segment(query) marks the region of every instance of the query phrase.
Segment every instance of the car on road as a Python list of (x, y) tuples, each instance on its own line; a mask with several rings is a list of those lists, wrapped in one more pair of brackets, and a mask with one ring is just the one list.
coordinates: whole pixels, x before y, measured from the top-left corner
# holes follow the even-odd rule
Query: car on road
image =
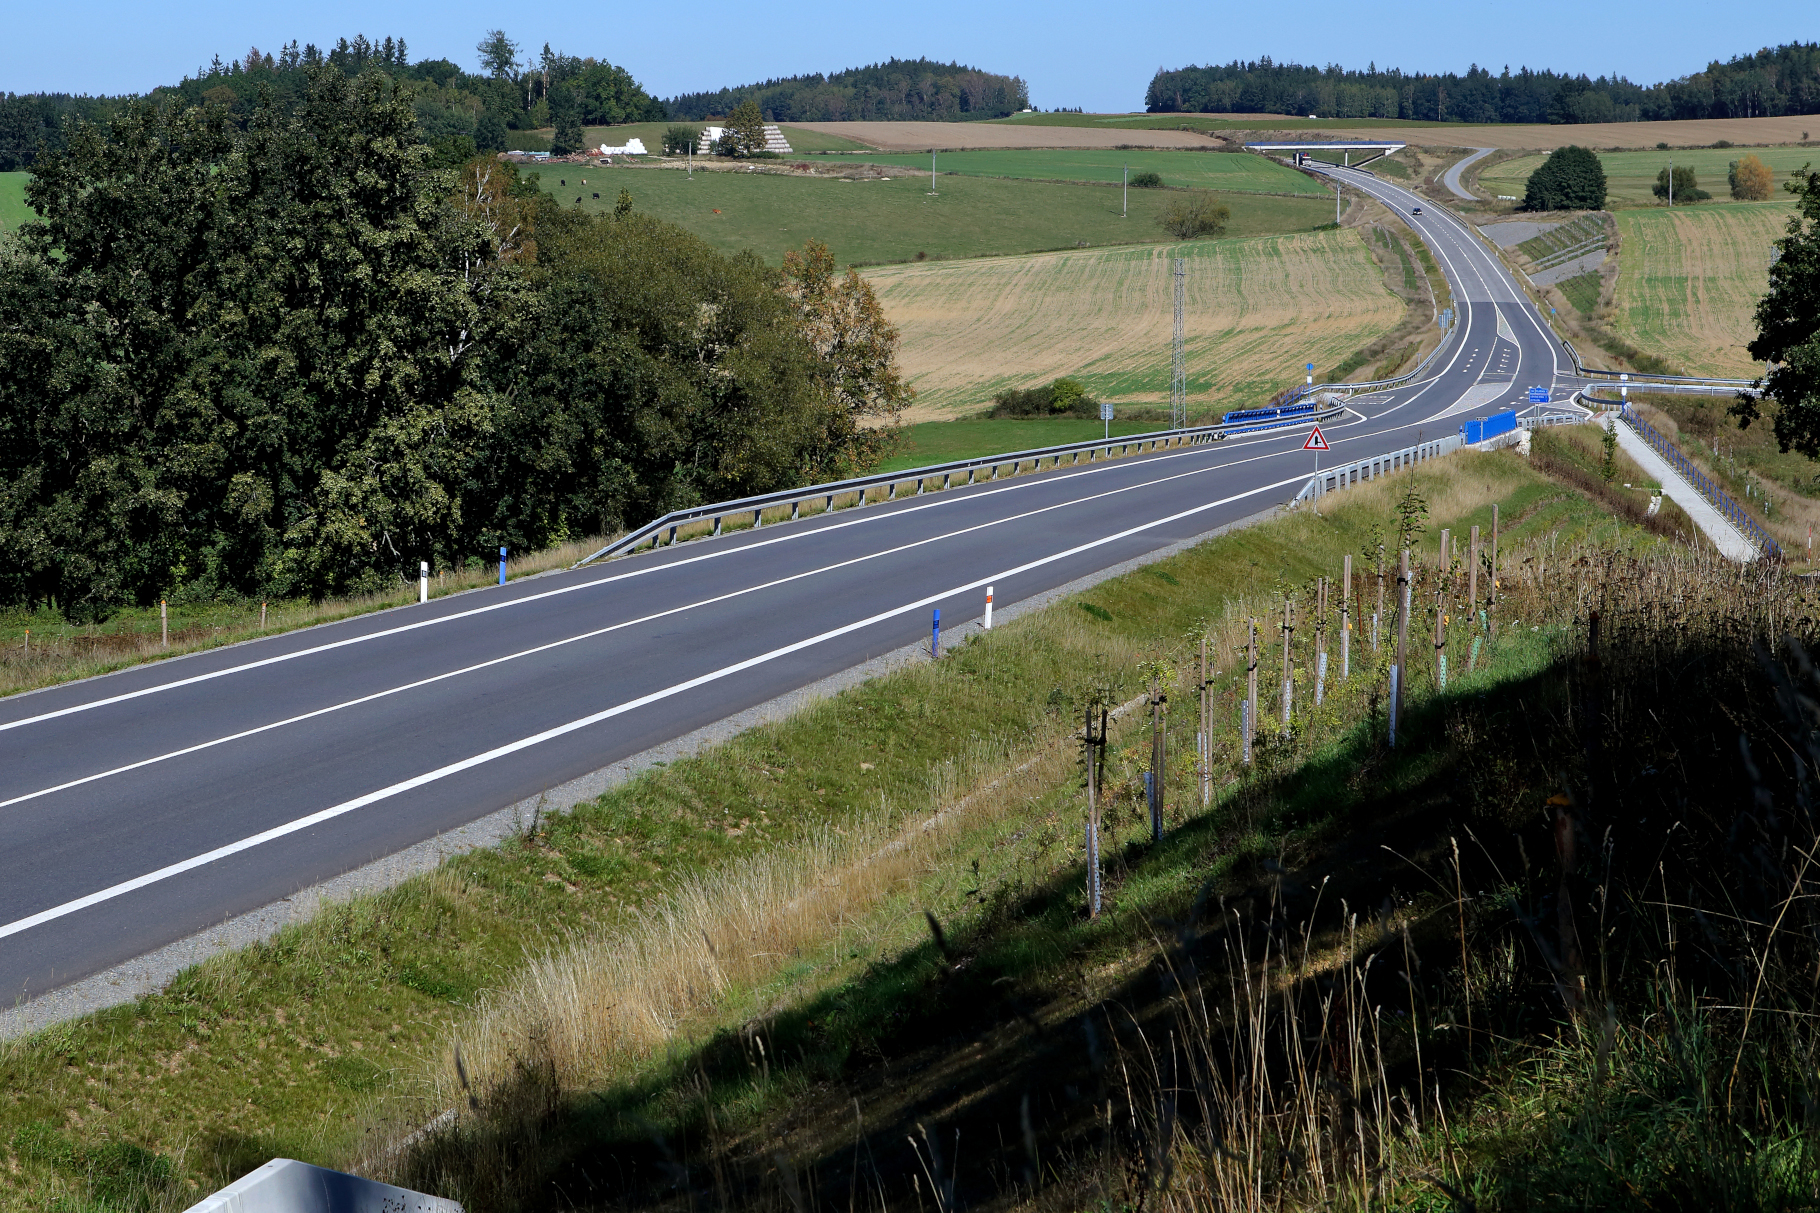
[(1411, 214), (1414, 216), (1419, 216), (1423, 214), (1423, 207), (1417, 206), (1412, 208)]

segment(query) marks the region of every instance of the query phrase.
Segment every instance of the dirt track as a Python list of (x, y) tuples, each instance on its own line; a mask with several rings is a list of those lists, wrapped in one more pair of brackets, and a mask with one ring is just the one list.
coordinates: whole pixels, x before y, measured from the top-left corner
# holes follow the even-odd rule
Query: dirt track
[[(1572, 143), (1597, 148), (1649, 148), (1662, 141), (1672, 146), (1708, 146), (1724, 138), (1739, 146), (1794, 143), (1807, 134), (1820, 134), (1820, 114), (1765, 118), (1570, 125), (1396, 127), (1297, 132), (1295, 138), (1394, 138), (1420, 145), (1546, 150)], [(972, 122), (815, 122), (794, 124), (815, 131), (856, 139), (888, 153), (971, 148), (1112, 148), (1120, 145), (1205, 148), (1219, 145), (1215, 137), (1179, 130), (1150, 130), (1119, 127), (1068, 127)], [(1268, 115), (1218, 116), (1255, 118), (1258, 132), (1269, 131)], [(1252, 132), (1234, 130), (1220, 133), (1243, 140)]]

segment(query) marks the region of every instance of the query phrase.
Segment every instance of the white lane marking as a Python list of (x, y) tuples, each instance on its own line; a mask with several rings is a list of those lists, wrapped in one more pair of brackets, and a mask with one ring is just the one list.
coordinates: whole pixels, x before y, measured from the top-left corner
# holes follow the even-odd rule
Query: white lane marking
[[(950, 505), (958, 505), (1009, 492), (1033, 488), (1049, 481), (1026, 480), (956, 495), (809, 528), (794, 528), (779, 536), (716, 549), (575, 584), (331, 642), (220, 669), (1, 723), (2, 732), (343, 648), (585, 590), (593, 589), (636, 577), (647, 576), (707, 560), (732, 556), (777, 544)], [(1147, 459), (1151, 463), (1211, 453), (1204, 447), (1187, 447)], [(1133, 464), (1108, 462), (1078, 470), (1082, 476), (1129, 469)], [(1236, 445), (1247, 446), (1282, 436), (1275, 434), (1237, 440)], [(1245, 459), (1211, 466), (1209, 470), (1238, 466), (1251, 460)]]
[[(162, 753), (0, 800), (0, 809), (244, 739), (506, 663), (671, 616), (961, 536), (1055, 511), (1222, 470), (1233, 464), (1192, 469), (1059, 502), (920, 539), (730, 591), (515, 652)], [(1275, 456), (1255, 456), (1247, 462)]]
[(2, 925), (0, 938), (5, 938), (196, 869), (470, 769), (544, 743), (844, 635), (1073, 556), (1250, 497), (1307, 480), (1301, 475), (1196, 506), (1012, 567), (763, 653), (390, 785)]

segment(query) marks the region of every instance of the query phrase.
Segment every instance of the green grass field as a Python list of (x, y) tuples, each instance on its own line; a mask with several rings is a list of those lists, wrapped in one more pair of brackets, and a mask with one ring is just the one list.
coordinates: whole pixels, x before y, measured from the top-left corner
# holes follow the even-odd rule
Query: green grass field
[[(1728, 149), (1703, 148), (1600, 153), (1608, 184), (1608, 208), (1662, 206), (1651, 192), (1658, 174), (1672, 159), (1677, 167), (1693, 166), (1700, 187), (1713, 194), (1714, 201), (1729, 200), (1728, 165), (1748, 154), (1756, 154), (1776, 175), (1778, 192), (1788, 173), (1818, 159), (1813, 149), (1794, 147), (1750, 148), (1737, 147)], [(1486, 193), (1522, 197), (1530, 174), (1544, 162), (1544, 154), (1515, 158), (1482, 171), (1479, 180)]]
[[(709, 124), (698, 122), (669, 122), (665, 121), (607, 126), (589, 126), (584, 129), (584, 141), (590, 148), (602, 145), (622, 146), (631, 138), (638, 137), (652, 154), (661, 152), (664, 133), (671, 125), (684, 125), (698, 129)], [(780, 129), (794, 152), (867, 151), (867, 145), (850, 139), (783, 124)], [(537, 132), (546, 137), (553, 135), (553, 128)]]
[[(899, 454), (881, 463), (878, 470), (887, 472), (981, 456), (1092, 440), (1105, 434), (1105, 424), (1096, 420), (1064, 417), (1027, 419), (982, 419), (926, 422), (905, 427), (904, 442)], [(1114, 421), (1110, 429), (1114, 437), (1166, 429), (1167, 423), (1151, 421)]]
[(24, 190), (31, 174), (23, 172), (0, 173), (0, 231), (12, 231), (35, 216), (24, 200)]
[[(934, 158), (939, 173), (991, 177), (1119, 183), (1126, 165), (1134, 175), (1147, 170), (1159, 174), (1166, 185), (1230, 191), (1324, 195), (1329, 192), (1309, 176), (1265, 157), (1253, 154), (1150, 149), (992, 150), (942, 152)], [(925, 169), (931, 165), (929, 155), (866, 155), (866, 161)]]
[[(1132, 191), (1130, 217), (1120, 218), (1120, 191), (1108, 187), (963, 177), (941, 177), (939, 195), (930, 198), (926, 178), (889, 178), (855, 181), (734, 172), (697, 172), (692, 178), (678, 170), (567, 165), (539, 169), (543, 183), (561, 201), (597, 213), (611, 209), (621, 188), (630, 191), (637, 209), (679, 224), (726, 252), (750, 248), (771, 263), (811, 238), (825, 241), (842, 264), (911, 261), (919, 252), (940, 260), (1050, 249), (1155, 242), (1164, 237), (1155, 220), (1168, 195), (1161, 191)], [(1308, 230), (1332, 218), (1325, 201), (1238, 194), (1224, 197), (1232, 212), (1230, 235), (1259, 235)]]

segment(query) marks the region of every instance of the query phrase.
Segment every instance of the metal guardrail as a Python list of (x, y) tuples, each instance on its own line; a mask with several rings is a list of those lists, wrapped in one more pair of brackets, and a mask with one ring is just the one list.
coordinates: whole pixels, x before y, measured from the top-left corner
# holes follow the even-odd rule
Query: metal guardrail
[(1091, 463), (1097, 453), (1103, 459), (1131, 452), (1201, 444), (1222, 439), (1229, 434), (1253, 434), (1297, 427), (1328, 419), (1344, 411), (1344, 405), (1336, 404), (1329, 408), (1299, 415), (1275, 426), (1237, 427), (1214, 424), (998, 454), (802, 487), (672, 511), (631, 531), (575, 563), (571, 568), (634, 549), (648, 541), (651, 548), (675, 543), (681, 527), (712, 521), (712, 536), (721, 534), (724, 519), (750, 513), (752, 529), (765, 525), (764, 512), (789, 506), (789, 519), (773, 519), (771, 523), (801, 518), (801, 505), (822, 498), (822, 514), (834, 511), (837, 499), (853, 496), (852, 507), (864, 506), (874, 491), (884, 492), (877, 500), (895, 501), (900, 486), (915, 485), (914, 495), (922, 495), (938, 477), (941, 490), (951, 487), (956, 477), (966, 473), (965, 485), (979, 483), (979, 472), (991, 469), (987, 481), (999, 479), (1000, 469), (1009, 464), (1015, 476), (1027, 461), (1036, 472), (1047, 459), (1052, 467), (1079, 463), (1083, 453)]
[(1782, 551), (1776, 541), (1742, 507), (1738, 502), (1715, 483), (1685, 456), (1675, 444), (1632, 410), (1626, 402), (1599, 401), (1620, 404), (1618, 415), (1663, 458), (1768, 557), (1781, 558)]
[(1385, 454), (1358, 460), (1348, 464), (1316, 473), (1292, 501), (1292, 505), (1359, 483), (1380, 477), (1456, 451), (1464, 445), (1462, 438), (1455, 434)]
[(1723, 392), (1733, 392), (1754, 386), (1755, 380), (1712, 377), (1658, 375), (1638, 372), (1619, 372), (1585, 367), (1573, 344), (1565, 338), (1558, 338), (1571, 359), (1576, 377), (1619, 383), (1626, 380), (1640, 389), (1670, 391), (1688, 391), (1688, 387), (1677, 389), (1669, 385), (1692, 385), (1691, 390), (1706, 390), (1716, 394)]

